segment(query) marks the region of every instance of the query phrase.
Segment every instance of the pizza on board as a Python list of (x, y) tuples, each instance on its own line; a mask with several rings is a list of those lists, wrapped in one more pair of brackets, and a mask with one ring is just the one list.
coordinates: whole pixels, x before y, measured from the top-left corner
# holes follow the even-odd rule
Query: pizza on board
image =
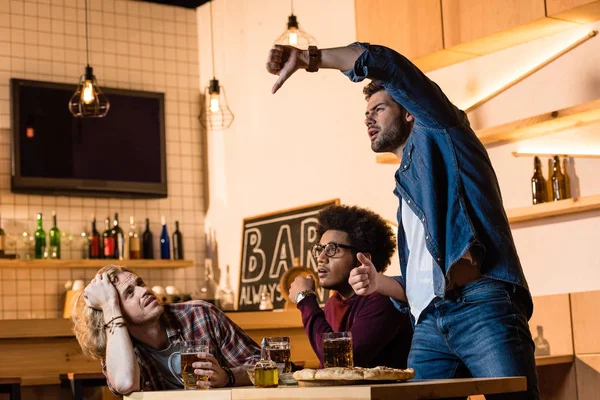
[(380, 380), (384, 381), (401, 380), (406, 380), (411, 379), (415, 376), (415, 372), (412, 368), (404, 369), (398, 369), (379, 366), (374, 368), (369, 368), (355, 367), (349, 368), (335, 367), (320, 369), (305, 369), (294, 372), (293, 378), (299, 381), (324, 380), (368, 380), (373, 381)]

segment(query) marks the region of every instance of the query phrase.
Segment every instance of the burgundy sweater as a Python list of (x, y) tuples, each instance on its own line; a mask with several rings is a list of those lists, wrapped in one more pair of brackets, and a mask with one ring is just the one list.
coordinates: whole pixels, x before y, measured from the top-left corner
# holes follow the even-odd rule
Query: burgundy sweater
[(350, 299), (345, 299), (335, 291), (322, 310), (318, 304), (316, 296), (309, 296), (302, 300), (297, 306), (301, 312), (304, 327), (314, 351), (320, 361), (320, 368), (323, 364), (322, 334), (328, 332), (335, 332), (348, 331), (352, 332), (354, 366), (366, 367), (385, 366), (397, 368), (406, 368), (412, 337), (412, 328), (408, 314), (399, 312), (393, 305), (389, 298), (378, 294), (363, 296), (354, 295)]

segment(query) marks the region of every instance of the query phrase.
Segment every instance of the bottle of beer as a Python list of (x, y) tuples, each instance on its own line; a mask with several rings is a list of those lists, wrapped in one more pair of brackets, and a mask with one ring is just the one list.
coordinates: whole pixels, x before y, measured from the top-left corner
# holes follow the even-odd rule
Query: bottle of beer
[(52, 212), (53, 220), (53, 225), (49, 232), (49, 236), (50, 248), (52, 252), (56, 251), (56, 259), (61, 259), (60, 244), (60, 237), (61, 233), (57, 227), (57, 219), (56, 212), (54, 211)]
[(46, 235), (43, 226), (42, 213), (38, 213), (36, 217), (37, 221), (37, 229), (34, 234), (35, 240), (34, 258), (38, 259), (43, 259), (46, 246)]
[(118, 213), (115, 213), (113, 224), (112, 234), (114, 239), (114, 259), (124, 260), (124, 252), (125, 242), (124, 233), (122, 229), (120, 228), (118, 220)]
[(547, 201), (549, 202), (553, 201), (553, 200), (552, 179), (551, 179), (553, 172), (553, 158), (549, 158), (548, 161), (548, 169), (547, 190)]
[(175, 221), (175, 226), (176, 228), (173, 234), (173, 259), (176, 260), (183, 260), (184, 258), (183, 247), (183, 240), (182, 235), (179, 229), (179, 221)]
[(161, 216), (162, 231), (160, 238), (160, 249), (161, 259), (171, 260), (170, 253), (170, 241), (169, 236), (167, 231), (166, 220), (165, 216)]
[(150, 230), (149, 218), (146, 218), (146, 228), (142, 236), (142, 243), (143, 259), (154, 259), (153, 242), (153, 236)]
[(90, 233), (89, 240), (89, 246), (88, 250), (90, 259), (100, 259), (102, 254), (101, 249), (101, 244), (100, 235), (96, 227), (96, 219), (94, 215), (92, 218), (92, 229)]
[(533, 175), (531, 179), (532, 191), (532, 201), (534, 205), (542, 203), (547, 202), (546, 181), (543, 176), (542, 170), (542, 166), (539, 157), (535, 156), (534, 159), (534, 171)]
[(559, 158), (556, 154), (553, 158), (553, 172), (551, 177), (552, 185), (552, 191), (553, 201), (557, 201), (565, 199), (565, 184), (564, 177), (561, 171), (560, 162)]
[(114, 259), (115, 251), (115, 242), (114, 238), (110, 224), (110, 218), (108, 215), (105, 220), (105, 230), (102, 235), (103, 239), (103, 258), (108, 259)]
[(566, 155), (563, 160), (563, 173), (565, 185), (565, 198), (572, 198), (571, 187), (571, 180), (568, 171), (569, 171), (568, 164), (568, 158)]
[(129, 259), (141, 259), (141, 250), (140, 239), (137, 231), (137, 227), (135, 222), (135, 218), (132, 216), (130, 216), (130, 229), (128, 234), (129, 238)]
[(5, 232), (2, 227), (1, 221), (1, 217), (0, 219), (0, 258), (4, 257), (5, 253), (5, 239), (6, 237)]

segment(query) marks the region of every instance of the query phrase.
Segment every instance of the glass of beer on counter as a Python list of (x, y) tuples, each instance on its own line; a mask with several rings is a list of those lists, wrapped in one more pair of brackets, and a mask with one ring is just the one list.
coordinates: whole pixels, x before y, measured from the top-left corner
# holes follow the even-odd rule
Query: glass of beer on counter
[(209, 352), (209, 345), (207, 340), (193, 340), (189, 341), (182, 341), (180, 350), (181, 358), (181, 375), (185, 390), (203, 389), (207, 387), (197, 385), (197, 381), (209, 381), (209, 375), (196, 375), (194, 372), (193, 363), (201, 360), (202, 355)]
[(324, 333), (322, 337), (323, 347), (323, 360), (324, 368), (335, 367), (354, 367), (353, 358), (352, 336), (350, 332), (330, 332), (328, 333)]
[(290, 347), (290, 337), (268, 337), (267, 340), (269, 347), (271, 360), (276, 363), (280, 374), (286, 373), (290, 373), (292, 369)]

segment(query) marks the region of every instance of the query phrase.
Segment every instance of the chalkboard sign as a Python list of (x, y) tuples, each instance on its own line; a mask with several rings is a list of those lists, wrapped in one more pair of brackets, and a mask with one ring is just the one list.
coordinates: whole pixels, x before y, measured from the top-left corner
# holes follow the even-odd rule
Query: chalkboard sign
[[(284, 309), (285, 300), (280, 291), (279, 284), (281, 276), (289, 269), (293, 267), (293, 258), (299, 258), (301, 266), (317, 270), (316, 261), (311, 254), (311, 248), (318, 240), (316, 230), (318, 212), (326, 207), (339, 204), (339, 200), (332, 200), (325, 202), (281, 211), (244, 219), (243, 225), (241, 267), (240, 277), (238, 310), (243, 311), (259, 310), (260, 294), (264, 289), (270, 294), (273, 301), (274, 309)], [(317, 292), (319, 302), (322, 306), (329, 297), (329, 290), (319, 288)]]

